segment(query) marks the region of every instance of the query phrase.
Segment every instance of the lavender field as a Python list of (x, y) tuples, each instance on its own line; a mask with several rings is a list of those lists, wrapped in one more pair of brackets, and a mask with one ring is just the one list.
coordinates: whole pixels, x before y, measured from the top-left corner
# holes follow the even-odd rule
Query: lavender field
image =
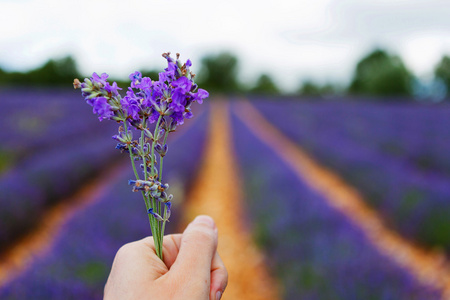
[[(1, 111), (0, 154), (0, 266), (8, 251), (21, 242), (22, 237), (33, 233), (51, 208), (72, 197), (95, 179), (102, 183), (92, 188), (92, 201), (77, 209), (59, 225), (53, 238), (45, 241), (45, 250), (34, 257), (20, 270), (0, 278), (0, 299), (100, 299), (115, 254), (122, 244), (146, 237), (150, 232), (145, 206), (138, 192), (132, 193), (126, 181), (133, 178), (133, 171), (127, 163), (128, 157), (114, 149), (116, 142), (110, 137), (117, 133), (117, 123), (104, 121), (100, 122), (76, 91), (68, 90), (0, 90)], [(360, 193), (367, 204), (381, 216), (389, 228), (422, 249), (450, 254), (450, 105), (382, 104), (358, 100), (335, 102), (303, 102), (299, 99), (279, 99), (275, 101), (254, 97), (250, 102), (264, 118), (305, 151), (319, 164), (327, 167)], [(381, 253), (360, 227), (330, 205), (328, 200), (295, 174), (292, 165), (281, 159), (279, 154), (265, 144), (237, 117), (240, 103), (229, 98), (232, 154), (238, 164), (234, 167), (240, 172), (240, 187), (243, 195), (242, 208), (236, 208), (243, 215), (253, 240), (264, 256), (267, 268), (280, 287), (280, 299), (442, 299), (442, 289), (426, 284), (388, 255)], [(180, 231), (190, 191), (202, 166), (203, 154), (211, 140), (207, 134), (220, 136), (221, 132), (209, 132), (209, 122), (216, 122), (208, 104), (192, 107), (195, 117), (180, 128), (169, 141), (169, 151), (164, 163), (164, 181), (170, 182), (170, 191), (174, 196), (173, 214), (167, 226), (168, 232)], [(238, 284), (244, 278), (230, 278), (229, 285)], [(204, 102), (220, 101), (213, 98)]]
[(236, 151), (243, 175), (249, 217), (254, 225), (256, 241), (266, 250), (272, 268), (285, 285), (285, 299), (438, 299), (438, 294), (434, 291), (416, 284), (410, 275), (377, 252), (358, 229), (345, 218), (327, 205), (325, 200), (304, 183), (299, 181), (292, 170), (274, 153), (258, 140), (252, 134), (236, 117), (233, 121), (234, 125)]
[(390, 104), (361, 103), (356, 100), (342, 103), (301, 103), (290, 101), (280, 104), (254, 100), (255, 105), (265, 117), (285, 134), (301, 146), (319, 161), (337, 172), (361, 192), (370, 205), (374, 206), (386, 219), (394, 227), (406, 236), (427, 247), (437, 247), (450, 252), (450, 180), (450, 105)]
[[(149, 234), (149, 226), (144, 203), (138, 193), (130, 195), (130, 189), (126, 182), (134, 176), (131, 167), (119, 170), (119, 174), (115, 180), (109, 184), (110, 188), (96, 199), (93, 205), (80, 212), (61, 228), (51, 250), (41, 259), (37, 260), (29, 269), (0, 291), (0, 299), (102, 299), (103, 288), (116, 252), (123, 244), (143, 238)], [(167, 170), (166, 177), (168, 181), (173, 182), (171, 189), (177, 200), (173, 205), (177, 207), (168, 226), (168, 233), (173, 232), (177, 227), (177, 223), (183, 204), (180, 200), (184, 198), (187, 188), (198, 165), (198, 160), (201, 155), (206, 133), (206, 115), (199, 117), (191, 127), (183, 135), (179, 135), (172, 143), (172, 148), (173, 159), (167, 161), (166, 166)], [(190, 153), (191, 159), (184, 159), (186, 153)]]

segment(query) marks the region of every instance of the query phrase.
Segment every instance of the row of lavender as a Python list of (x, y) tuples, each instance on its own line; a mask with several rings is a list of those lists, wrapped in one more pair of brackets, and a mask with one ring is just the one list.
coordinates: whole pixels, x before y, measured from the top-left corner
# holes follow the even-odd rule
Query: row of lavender
[(37, 151), (42, 152), (66, 141), (83, 138), (86, 134), (103, 133), (113, 127), (105, 121), (100, 125), (95, 117), (89, 116), (89, 109), (80, 98), (78, 93), (69, 89), (35, 89), (27, 88), (22, 90), (12, 89), (0, 89), (0, 97), (2, 104), (2, 110), (0, 110), (0, 126), (4, 129), (0, 133), (0, 151), (11, 160), (19, 160), (28, 154)]
[(416, 282), (409, 273), (395, 265), (387, 258), (379, 254), (368, 241), (361, 231), (352, 224), (342, 215), (328, 206), (323, 198), (307, 186), (273, 151), (251, 134), (247, 128), (234, 116), (233, 121), (234, 142), (243, 177), (243, 186), (246, 196), (246, 209), (254, 228), (256, 241), (262, 246), (267, 254), (268, 263), (279, 278), (284, 290), (284, 299), (439, 299), (439, 293)]
[(446, 105), (424, 106), (426, 105), (361, 103), (355, 102), (334, 102), (302, 103), (298, 101), (286, 101), (279, 103), (256, 101), (252, 102), (265, 117), (291, 139), (300, 145), (321, 162), (340, 173), (347, 181), (358, 189), (372, 206), (376, 208), (394, 228), (409, 238), (428, 246), (444, 248), (448, 253), (450, 249), (450, 201), (450, 106)]
[(105, 122), (99, 126), (96, 117), (89, 114), (89, 109), (74, 91), (38, 90), (34, 89), (21, 91), (5, 90), (0, 91), (2, 106), (0, 113), (0, 123), (3, 129), (0, 133), (1, 144), (0, 149), (0, 159), (8, 160), (1, 165), (6, 166), (0, 174), (0, 250), (5, 249), (14, 239), (19, 237), (39, 222), (40, 218), (47, 208), (72, 193), (84, 182), (104, 169), (113, 161), (119, 158), (119, 154), (113, 150), (114, 142), (107, 136), (112, 136), (117, 130), (115, 124)]
[[(43, 258), (39, 259), (31, 266), (29, 270), (0, 290), (0, 299), (101, 299), (103, 294), (103, 288), (110, 270), (115, 253), (123, 244), (146, 237), (151, 233), (144, 203), (139, 193), (131, 194), (131, 188), (127, 184), (128, 179), (135, 178), (130, 165), (118, 175), (116, 180), (110, 182), (108, 190), (97, 198), (94, 204), (79, 212), (67, 223), (62, 227), (57, 239), (49, 252)], [(179, 133), (175, 134), (169, 142), (170, 151), (164, 163), (163, 181), (171, 182), (170, 191), (174, 195), (172, 216), (166, 228), (168, 233), (178, 230), (177, 223), (183, 211), (182, 199), (186, 189), (190, 186), (201, 160), (202, 150), (204, 146), (207, 129), (207, 113), (197, 115), (194, 120), (188, 120)]]

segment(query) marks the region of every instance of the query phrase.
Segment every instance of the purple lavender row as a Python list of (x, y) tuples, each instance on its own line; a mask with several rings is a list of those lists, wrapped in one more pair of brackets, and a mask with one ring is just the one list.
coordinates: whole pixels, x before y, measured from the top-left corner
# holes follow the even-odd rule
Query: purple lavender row
[(82, 140), (87, 133), (92, 134), (96, 133), (104, 135), (109, 132), (113, 132), (114, 125), (105, 123), (98, 126), (96, 121), (85, 114), (89, 109), (79, 102), (77, 96), (73, 90), (26, 89), (24, 90), (0, 90), (0, 99), (2, 99), (2, 109), (0, 112), (0, 126), (5, 129), (0, 132), (0, 152), (3, 151), (8, 155), (8, 159), (19, 161), (25, 156), (36, 151), (45, 151), (50, 148), (67, 141), (77, 139)]
[(4, 249), (13, 240), (34, 226), (48, 207), (69, 195), (88, 179), (110, 164), (114, 160), (121, 158), (120, 153), (108, 150), (115, 143), (111, 140), (99, 139), (96, 135), (88, 136), (83, 143), (76, 140), (64, 143), (45, 152), (34, 153), (0, 176), (0, 249)]
[[(62, 231), (49, 252), (45, 257), (36, 261), (28, 271), (0, 290), (0, 299), (86, 299), (101, 299), (103, 292), (103, 288), (110, 270), (115, 253), (123, 244), (140, 239), (148, 235), (148, 222), (145, 217), (146, 213), (144, 204), (139, 194), (130, 194), (126, 181), (134, 174), (127, 168), (119, 178), (110, 184), (110, 189), (93, 205), (78, 213), (73, 219), (63, 226)], [(178, 202), (190, 187), (196, 171), (200, 164), (205, 141), (207, 124), (207, 114), (198, 115), (191, 127), (187, 126), (186, 132), (174, 133), (174, 137), (181, 134), (171, 142), (171, 159), (165, 162), (165, 175), (171, 183), (172, 190), (175, 195), (174, 202), (175, 208), (171, 217), (171, 225), (168, 230), (174, 230), (182, 212), (183, 203)]]
[[(382, 105), (376, 109), (377, 105), (373, 104), (361, 105), (353, 103), (309, 103), (287, 102), (282, 106), (278, 103), (254, 102), (255, 106), (262, 112), (265, 117), (291, 139), (301, 145), (314, 157), (329, 167), (337, 171), (351, 184), (361, 191), (368, 202), (378, 210), (393, 227), (407, 237), (428, 246), (439, 246), (450, 252), (450, 201), (450, 177), (443, 171), (425, 171), (418, 168), (410, 159), (392, 155), (381, 150), (386, 141), (408, 145), (403, 147), (405, 152), (420, 150), (406, 149), (413, 144), (412, 136), (417, 135), (416, 140), (424, 139), (420, 144), (428, 144), (437, 150), (440, 146), (445, 152), (450, 146), (450, 139), (434, 144), (428, 132), (442, 133), (442, 137), (448, 136), (448, 127), (441, 125), (448, 123), (450, 111), (447, 106), (437, 107), (435, 111), (431, 107), (411, 106), (394, 106), (391, 112), (389, 106)], [(359, 136), (366, 136), (368, 140), (376, 129), (366, 130), (369, 126), (363, 117), (372, 113), (381, 122), (380, 131), (374, 137), (372, 144), (366, 144), (360, 139), (355, 138), (355, 132), (360, 131)], [(435, 158), (429, 153), (429, 161), (439, 161), (443, 154)], [(397, 111), (403, 118), (395, 118), (392, 114)], [(407, 135), (408, 127), (403, 123), (416, 125), (410, 127), (411, 131)], [(414, 121), (425, 119), (430, 121), (417, 124)], [(403, 128), (401, 133), (391, 136), (399, 128)], [(375, 147), (377, 136), (381, 142)], [(380, 124), (370, 124), (374, 129)], [(435, 121), (430, 120), (434, 114)]]
[[(450, 129), (450, 105), (443, 104), (439, 105), (398, 104), (362, 103), (361, 102), (329, 102), (324, 105), (319, 105), (315, 103), (302, 103), (294, 102), (286, 103), (291, 117), (301, 117), (304, 121), (308, 120), (316, 126), (320, 124), (335, 136), (348, 139), (408, 163), (419, 170), (428, 173), (435, 173), (450, 176), (450, 158), (448, 154), (450, 150)], [(318, 115), (325, 115), (328, 117), (319, 120), (314, 118)]]
[(327, 205), (325, 199), (307, 186), (295, 174), (274, 152), (256, 138), (252, 134), (235, 116), (233, 122), (234, 144), (241, 168), (247, 209), (253, 229), (256, 242), (264, 249), (269, 265), (278, 278), (284, 292), (283, 299), (439, 299), (439, 293), (417, 283), (411, 275), (377, 252), (359, 229), (340, 213)]

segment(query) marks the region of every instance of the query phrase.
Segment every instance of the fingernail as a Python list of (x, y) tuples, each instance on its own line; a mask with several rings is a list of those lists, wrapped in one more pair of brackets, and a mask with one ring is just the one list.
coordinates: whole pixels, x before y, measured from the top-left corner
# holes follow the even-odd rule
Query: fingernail
[(194, 224), (197, 223), (197, 224), (202, 223), (207, 225), (211, 227), (211, 228), (215, 228), (215, 224), (214, 220), (210, 217), (206, 215), (200, 215), (195, 218), (193, 222)]
[(221, 291), (219, 291), (216, 293), (216, 297), (215, 300), (220, 300), (222, 295)]

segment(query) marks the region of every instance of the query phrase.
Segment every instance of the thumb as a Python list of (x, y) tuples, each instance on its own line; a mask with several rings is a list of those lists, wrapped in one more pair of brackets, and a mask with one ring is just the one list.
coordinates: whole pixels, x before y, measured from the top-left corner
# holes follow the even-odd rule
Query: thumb
[(187, 227), (182, 235), (180, 247), (178, 255), (174, 264), (172, 267), (176, 273), (198, 280), (208, 280), (208, 291), (209, 289), (209, 284), (212, 260), (217, 248), (217, 242), (218, 238), (216, 225), (211, 217), (204, 215), (199, 215)]

